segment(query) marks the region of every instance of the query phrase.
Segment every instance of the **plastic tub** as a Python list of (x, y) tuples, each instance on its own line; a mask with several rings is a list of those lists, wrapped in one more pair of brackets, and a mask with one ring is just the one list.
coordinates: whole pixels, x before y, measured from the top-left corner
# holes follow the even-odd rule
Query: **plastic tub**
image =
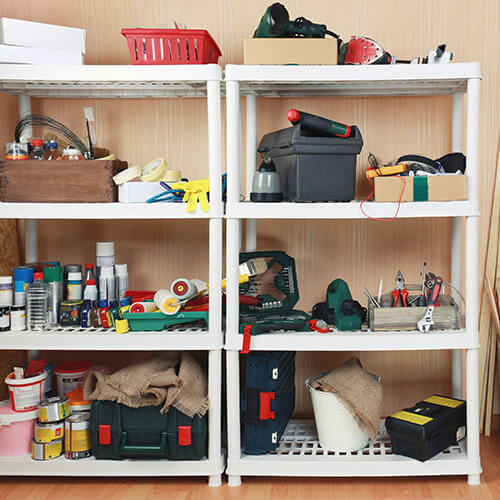
[(15, 412), (12, 408), (10, 400), (0, 401), (0, 456), (17, 456), (31, 453), (31, 444), (34, 433), (34, 424), (38, 416), (38, 409), (27, 412)]
[(320, 445), (325, 449), (337, 452), (347, 452), (356, 451), (364, 448), (368, 444), (369, 436), (362, 431), (350, 413), (333, 393), (316, 390), (311, 387), (311, 381), (324, 375), (328, 372), (325, 372), (309, 378), (305, 383), (311, 394), (312, 403)]
[(45, 380), (47, 377), (47, 373), (45, 371), (36, 376), (27, 378), (19, 379), (14, 379), (14, 372), (10, 372), (5, 379), (5, 383), (8, 384), (10, 399), (12, 405), (12, 409), (16, 412), (29, 412), (37, 409), (38, 404), (45, 398)]
[(90, 363), (81, 361), (75, 362), (67, 362), (57, 365), (54, 370), (56, 376), (57, 386), (57, 392), (58, 396), (62, 396), (82, 386), (84, 381), (91, 366)]

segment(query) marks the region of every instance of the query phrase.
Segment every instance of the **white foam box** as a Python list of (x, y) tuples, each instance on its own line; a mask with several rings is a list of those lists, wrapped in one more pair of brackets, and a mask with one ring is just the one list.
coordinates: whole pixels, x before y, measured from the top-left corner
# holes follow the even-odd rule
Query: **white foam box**
[(74, 51), (42, 49), (38, 48), (16, 46), (0, 44), (0, 63), (19, 64), (39, 64), (70, 65), (80, 65), (84, 64), (84, 57), (83, 53)]
[(131, 181), (118, 186), (118, 201), (124, 203), (145, 203), (146, 200), (160, 193), (165, 192), (163, 188), (161, 187), (160, 182), (153, 182)]
[(83, 29), (63, 26), (2, 17), (0, 20), (0, 43), (9, 45), (57, 50), (71, 51), (81, 53), (85, 53), (85, 47), (86, 31)]

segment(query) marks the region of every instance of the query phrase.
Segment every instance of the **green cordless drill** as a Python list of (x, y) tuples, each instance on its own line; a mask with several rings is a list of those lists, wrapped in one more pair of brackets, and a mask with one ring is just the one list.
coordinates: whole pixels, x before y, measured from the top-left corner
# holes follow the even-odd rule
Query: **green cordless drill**
[(328, 30), (326, 25), (313, 23), (303, 17), (299, 17), (293, 21), (290, 20), (289, 14), (284, 5), (277, 2), (267, 8), (259, 23), (259, 24), (253, 35), (254, 38), (290, 38), (295, 37), (318, 38), (325, 38), (326, 34), (332, 36), (338, 39), (338, 35)]

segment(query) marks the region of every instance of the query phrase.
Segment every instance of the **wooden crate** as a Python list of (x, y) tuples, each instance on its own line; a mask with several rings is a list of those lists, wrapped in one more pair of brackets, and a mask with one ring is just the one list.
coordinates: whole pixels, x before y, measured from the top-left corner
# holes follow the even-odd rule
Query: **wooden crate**
[(118, 190), (112, 179), (115, 174), (127, 167), (127, 162), (102, 160), (24, 160), (18, 161), (6, 160), (0, 162), (0, 173), (1, 197), (3, 202), (117, 202)]
[[(423, 317), (426, 311), (427, 307), (390, 307), (391, 302), (389, 297), (384, 296), (382, 300), (382, 308), (377, 308), (369, 304), (369, 325), (371, 330), (378, 331), (416, 330), (418, 321)], [(431, 326), (431, 330), (456, 329), (460, 329), (460, 319), (459, 308), (450, 295), (440, 295), (439, 300), (440, 306), (434, 308), (433, 317), (435, 324)]]

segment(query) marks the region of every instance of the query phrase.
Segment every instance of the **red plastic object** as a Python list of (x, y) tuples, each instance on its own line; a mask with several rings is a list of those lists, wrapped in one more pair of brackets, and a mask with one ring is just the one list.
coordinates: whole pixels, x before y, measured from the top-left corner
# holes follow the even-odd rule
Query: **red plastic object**
[(107, 445), (111, 444), (111, 426), (109, 425), (99, 425), (99, 444), (103, 445)]
[(271, 408), (271, 400), (275, 400), (275, 392), (260, 392), (260, 404), (259, 419), (264, 420), (275, 419), (275, 412)]
[(217, 63), (221, 53), (219, 48), (207, 30), (191, 30), (161, 29), (125, 28), (120, 31), (127, 40), (132, 64), (137, 65), (172, 65)]
[(136, 302), (140, 302), (146, 300), (153, 300), (154, 298), (155, 293), (156, 292), (152, 291), (127, 290), (124, 296), (128, 296), (132, 298), (132, 303)]
[(181, 446), (190, 446), (192, 443), (191, 426), (178, 426), (178, 445)]

